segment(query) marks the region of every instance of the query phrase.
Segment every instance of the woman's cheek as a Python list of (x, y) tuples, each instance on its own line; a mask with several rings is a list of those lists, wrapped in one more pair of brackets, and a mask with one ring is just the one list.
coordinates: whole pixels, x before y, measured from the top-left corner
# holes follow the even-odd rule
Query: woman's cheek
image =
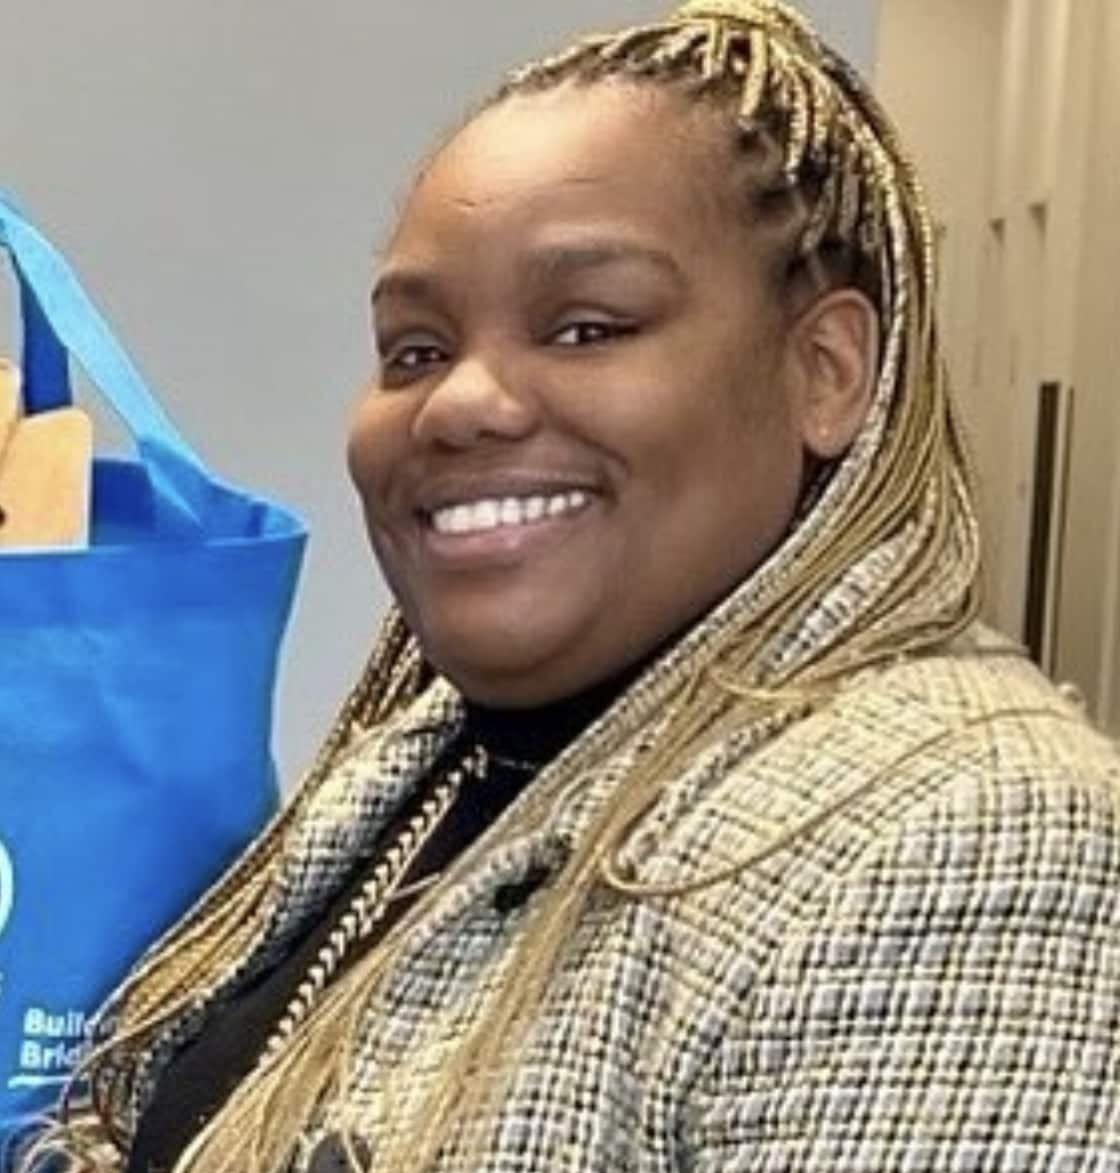
[(405, 455), (405, 440), (407, 436), (407, 425), (402, 418), (401, 405), (394, 404), (387, 393), (375, 390), (366, 394), (355, 412), (347, 446), (347, 463), (351, 478), (369, 508), (372, 497), (384, 493), (384, 483)]

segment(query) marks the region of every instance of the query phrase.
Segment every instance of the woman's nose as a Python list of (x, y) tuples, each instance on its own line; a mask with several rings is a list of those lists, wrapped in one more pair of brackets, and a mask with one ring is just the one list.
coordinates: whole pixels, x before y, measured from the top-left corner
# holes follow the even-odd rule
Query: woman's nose
[(420, 444), (436, 444), (456, 448), (469, 448), (487, 440), (515, 440), (529, 434), (537, 423), (537, 411), (532, 397), (514, 386), (508, 373), (499, 374), (496, 365), (479, 357), (463, 357), (451, 365), (443, 377), (428, 393), (413, 419), (412, 436)]

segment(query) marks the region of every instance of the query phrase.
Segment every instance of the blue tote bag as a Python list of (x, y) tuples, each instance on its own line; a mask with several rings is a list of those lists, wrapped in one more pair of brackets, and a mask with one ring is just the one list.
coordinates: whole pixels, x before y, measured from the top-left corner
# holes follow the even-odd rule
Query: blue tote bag
[(24, 341), (25, 410), (30, 414), (69, 403), (68, 360), (77, 361), (135, 438), (136, 460), (95, 460), (89, 549), (0, 553), (0, 1131), (51, 1106), (86, 1046), (91, 1013), (145, 947), (193, 902), (275, 810), (277, 790), (269, 746), (275, 665), (299, 570), (306, 533), (296, 517), (275, 505), (231, 488), (212, 477), (161, 410), (58, 254), (9, 199), (0, 194), (0, 244), (13, 262), (21, 294)]

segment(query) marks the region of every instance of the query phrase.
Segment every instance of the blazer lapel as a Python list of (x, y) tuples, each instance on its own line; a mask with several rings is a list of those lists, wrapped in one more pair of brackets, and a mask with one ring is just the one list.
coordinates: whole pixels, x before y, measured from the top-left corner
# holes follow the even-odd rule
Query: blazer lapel
[(290, 828), (282, 844), (278, 868), (258, 938), (262, 964), (303, 931), (308, 923), (323, 910), (360, 857), (369, 853), (378, 836), (462, 726), (462, 707), (457, 692), (446, 682), (438, 679), (411, 705), (384, 725), (355, 741), (309, 801), (306, 809)]

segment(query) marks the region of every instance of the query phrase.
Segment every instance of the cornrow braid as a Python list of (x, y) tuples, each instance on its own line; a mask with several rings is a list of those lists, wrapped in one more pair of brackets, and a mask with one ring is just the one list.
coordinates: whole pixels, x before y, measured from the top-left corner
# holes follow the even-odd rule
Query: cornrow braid
[[(424, 1173), (449, 1144), (471, 1152), (485, 1144), (485, 1113), (504, 1095), (538, 1006), (590, 899), (605, 888), (631, 899), (683, 899), (698, 886), (725, 882), (756, 862), (757, 856), (678, 888), (650, 888), (638, 876), (630, 840), (671, 779), (709, 743), (732, 729), (760, 744), (796, 719), (827, 703), (841, 680), (904, 656), (943, 646), (970, 623), (978, 610), (979, 544), (968, 463), (947, 388), (933, 320), (935, 273), (932, 222), (923, 192), (888, 120), (856, 74), (793, 9), (777, 0), (690, 0), (666, 21), (588, 38), (510, 75), (488, 105), (568, 85), (629, 84), (671, 89), (723, 124), (744, 165), (731, 198), (772, 251), (772, 269), (791, 290), (857, 284), (877, 307), (882, 342), (875, 395), (862, 430), (775, 554), (752, 574), (749, 591), (720, 608), (717, 636), (690, 659), (691, 676), (662, 709), (652, 746), (636, 758), (559, 875), (537, 898), (525, 931), (475, 1027), (443, 1064), (436, 1090), (420, 1105), (394, 1098), (391, 1071), (363, 1094), (387, 1146), (368, 1162), (378, 1168)], [(432, 889), (327, 994), (278, 1059), (241, 1085), (180, 1161), (183, 1173), (269, 1173), (289, 1165), (303, 1134), (340, 1089), (348, 1088), (364, 1025), (408, 935), (440, 895)], [(203, 907), (154, 952), (112, 1004), (121, 1025), (93, 1062), (94, 1086), (103, 1090), (101, 1133), (87, 1119), (70, 1135), (70, 1152), (92, 1153), (127, 1100), (134, 1110), (143, 1069), (189, 1009), (196, 988), (216, 985), (236, 964), (286, 826), (283, 819)], [(308, 802), (359, 729), (379, 723), (423, 688), (425, 677), (417, 644), (394, 613), (371, 665), (346, 707), (299, 801)], [(522, 816), (528, 824), (577, 783), (580, 770), (617, 747), (605, 731), (572, 755)], [(345, 1145), (356, 1167), (361, 1145)]]
[[(864, 107), (871, 99), (852, 69), (821, 42), (807, 22), (791, 9), (778, 3), (698, 0), (683, 6), (672, 20), (606, 35), (588, 37), (561, 53), (515, 71), (493, 98), (497, 104), (514, 95), (541, 92), (567, 83), (591, 84), (611, 78), (645, 81), (664, 87), (677, 86), (690, 96), (707, 98), (723, 112), (730, 107), (743, 153), (757, 155), (764, 164), (750, 181), (754, 191), (746, 206), (756, 228), (760, 219), (789, 221), (783, 250), (787, 257), (786, 272), (798, 272), (814, 260), (830, 284), (854, 283), (879, 302), (884, 249), (884, 188), (895, 179), (895, 170), (876, 159), (877, 135), (889, 129), (875, 106), (874, 130), (870, 135)], [(836, 80), (859, 96), (859, 103), (845, 102)]]

